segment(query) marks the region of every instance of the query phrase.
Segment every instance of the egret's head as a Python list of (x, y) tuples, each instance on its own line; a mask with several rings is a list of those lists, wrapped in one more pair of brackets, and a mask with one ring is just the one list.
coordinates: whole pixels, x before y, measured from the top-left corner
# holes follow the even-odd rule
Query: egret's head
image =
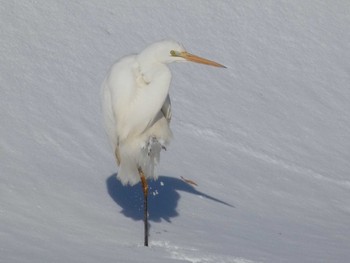
[(173, 62), (183, 62), (190, 61), (203, 64), (219, 67), (225, 67), (225, 66), (210, 60), (205, 59), (189, 53), (185, 50), (183, 46), (176, 42), (171, 40), (165, 40), (163, 41), (157, 42), (151, 45), (139, 54), (139, 59), (144, 60), (155, 62), (165, 63), (165, 64)]

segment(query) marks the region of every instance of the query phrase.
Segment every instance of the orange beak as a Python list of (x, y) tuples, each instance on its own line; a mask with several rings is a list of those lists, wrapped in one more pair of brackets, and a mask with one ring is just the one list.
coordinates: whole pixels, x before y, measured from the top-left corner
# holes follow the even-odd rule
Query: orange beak
[(214, 61), (209, 60), (192, 54), (185, 51), (178, 54), (178, 56), (179, 56), (187, 60), (187, 61), (191, 61), (197, 63), (213, 66), (218, 67), (226, 68), (225, 66)]

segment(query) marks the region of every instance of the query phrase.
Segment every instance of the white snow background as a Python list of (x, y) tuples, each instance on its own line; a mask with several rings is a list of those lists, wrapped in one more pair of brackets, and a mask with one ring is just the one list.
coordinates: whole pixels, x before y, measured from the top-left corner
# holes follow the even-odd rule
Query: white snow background
[[(244, 1), (122, 1), (118, 0), (62, 1), (45, 0), (11, 1), (2, 0), (0, 8), (0, 262), (85, 262), (180, 262), (205, 263), (236, 262), (349, 262), (350, 254), (350, 1)], [(117, 170), (112, 151), (104, 131), (100, 107), (100, 86), (110, 66), (120, 57), (141, 51), (147, 44), (168, 38), (181, 42), (189, 52), (226, 64), (227, 70), (188, 63), (170, 65), (173, 75), (171, 91), (173, 112), (172, 127), (175, 138), (162, 159), (159, 169), (160, 179), (151, 183), (150, 204), (150, 248), (143, 247), (142, 198), (140, 185), (125, 188), (114, 178)], [(193, 188), (182, 181), (181, 176), (196, 182), (198, 186)]]

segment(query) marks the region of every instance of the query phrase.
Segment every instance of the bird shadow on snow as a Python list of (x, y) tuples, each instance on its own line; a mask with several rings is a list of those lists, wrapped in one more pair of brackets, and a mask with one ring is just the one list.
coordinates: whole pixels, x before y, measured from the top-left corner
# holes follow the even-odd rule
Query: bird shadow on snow
[[(177, 191), (182, 191), (200, 196), (207, 199), (233, 208), (234, 206), (211, 196), (196, 190), (195, 188), (182, 180), (176, 178), (165, 176), (159, 176), (157, 180), (148, 180), (149, 192), (148, 197), (149, 221), (159, 222), (163, 219), (171, 223), (170, 219), (179, 215), (176, 209), (181, 195)], [(107, 190), (111, 198), (122, 208), (121, 213), (134, 220), (143, 220), (143, 194), (141, 186), (141, 182), (131, 187), (130, 185), (125, 186), (116, 178), (117, 174), (112, 174), (106, 181)]]

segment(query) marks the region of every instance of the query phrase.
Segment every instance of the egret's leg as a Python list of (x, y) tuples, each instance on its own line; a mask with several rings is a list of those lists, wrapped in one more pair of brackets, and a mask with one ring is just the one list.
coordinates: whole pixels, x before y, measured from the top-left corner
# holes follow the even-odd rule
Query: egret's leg
[(140, 167), (139, 166), (138, 170), (141, 180), (142, 188), (144, 196), (144, 246), (148, 246), (148, 186), (147, 181), (145, 177), (144, 173)]

